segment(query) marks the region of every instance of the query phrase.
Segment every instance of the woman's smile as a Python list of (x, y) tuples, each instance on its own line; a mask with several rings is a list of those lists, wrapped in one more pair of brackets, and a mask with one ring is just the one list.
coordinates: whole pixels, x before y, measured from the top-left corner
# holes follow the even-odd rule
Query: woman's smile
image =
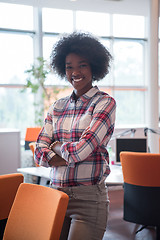
[(83, 80), (83, 78), (79, 78), (79, 79), (72, 78), (73, 81), (75, 82), (79, 82)]

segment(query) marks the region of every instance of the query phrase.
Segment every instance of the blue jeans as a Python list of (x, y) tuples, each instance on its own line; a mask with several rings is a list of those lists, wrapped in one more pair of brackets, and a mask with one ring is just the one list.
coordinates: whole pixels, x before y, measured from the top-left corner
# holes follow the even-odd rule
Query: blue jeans
[(61, 234), (60, 240), (101, 240), (106, 230), (108, 215), (109, 208), (108, 191), (103, 181), (103, 183), (95, 185), (87, 186), (66, 187), (64, 188), (52, 186), (51, 187), (62, 191), (66, 193), (69, 197), (69, 202)]

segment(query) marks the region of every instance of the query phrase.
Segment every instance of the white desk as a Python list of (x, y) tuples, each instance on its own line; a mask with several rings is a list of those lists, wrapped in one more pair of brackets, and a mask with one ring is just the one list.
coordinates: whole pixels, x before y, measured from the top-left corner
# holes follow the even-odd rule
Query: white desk
[[(50, 172), (51, 168), (39, 167), (28, 167), (26, 168), (18, 168), (17, 171), (22, 173), (29, 174), (35, 176), (40, 177), (40, 183), (41, 185), (44, 181), (45, 178), (45, 181), (50, 179)], [(123, 181), (122, 168), (120, 165), (111, 165), (111, 172), (109, 176), (107, 177), (106, 182), (105, 180), (107, 186), (110, 186), (123, 185)]]
[(107, 186), (112, 186), (123, 185), (124, 182), (123, 177), (122, 170), (122, 166), (120, 165), (116, 165), (116, 164), (114, 165), (110, 165), (111, 172), (108, 177), (107, 177), (105, 181)]

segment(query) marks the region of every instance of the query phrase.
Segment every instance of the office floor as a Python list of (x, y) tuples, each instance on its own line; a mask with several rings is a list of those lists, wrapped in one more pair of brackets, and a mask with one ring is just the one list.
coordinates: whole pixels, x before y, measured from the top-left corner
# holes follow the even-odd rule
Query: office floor
[(127, 222), (123, 220), (123, 189), (119, 187), (111, 187), (109, 191), (110, 203), (110, 210), (108, 222), (108, 226), (105, 233), (103, 240), (154, 240), (156, 239), (155, 230), (154, 228), (147, 228), (136, 234), (134, 233), (142, 226), (136, 225), (137, 224)]

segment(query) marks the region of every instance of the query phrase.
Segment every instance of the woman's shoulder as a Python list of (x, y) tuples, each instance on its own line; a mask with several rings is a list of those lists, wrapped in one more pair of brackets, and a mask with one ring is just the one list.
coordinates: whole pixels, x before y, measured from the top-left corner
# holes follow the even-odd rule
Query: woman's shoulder
[(98, 95), (97, 93), (97, 97), (94, 102), (94, 107), (95, 105), (94, 111), (97, 112), (101, 112), (105, 111), (109, 112), (107, 111), (115, 112), (116, 106), (116, 102), (114, 98), (107, 93), (102, 91), (99, 91)]
[(67, 97), (61, 98), (55, 101), (51, 104), (49, 108), (49, 112), (52, 113), (52, 111), (57, 111), (58, 109), (58, 111), (63, 109), (63, 107), (64, 109), (66, 105), (70, 98), (68, 95)]
[(100, 103), (101, 101), (106, 102), (113, 102), (111, 103), (116, 104), (116, 102), (114, 98), (110, 95), (108, 95), (110, 94), (104, 91), (100, 90), (96, 92), (98, 93), (95, 95), (97, 95), (97, 99)]
[(53, 104), (54, 106), (57, 105), (63, 105), (65, 103), (69, 101), (70, 97), (71, 96), (67, 96), (56, 100)]

